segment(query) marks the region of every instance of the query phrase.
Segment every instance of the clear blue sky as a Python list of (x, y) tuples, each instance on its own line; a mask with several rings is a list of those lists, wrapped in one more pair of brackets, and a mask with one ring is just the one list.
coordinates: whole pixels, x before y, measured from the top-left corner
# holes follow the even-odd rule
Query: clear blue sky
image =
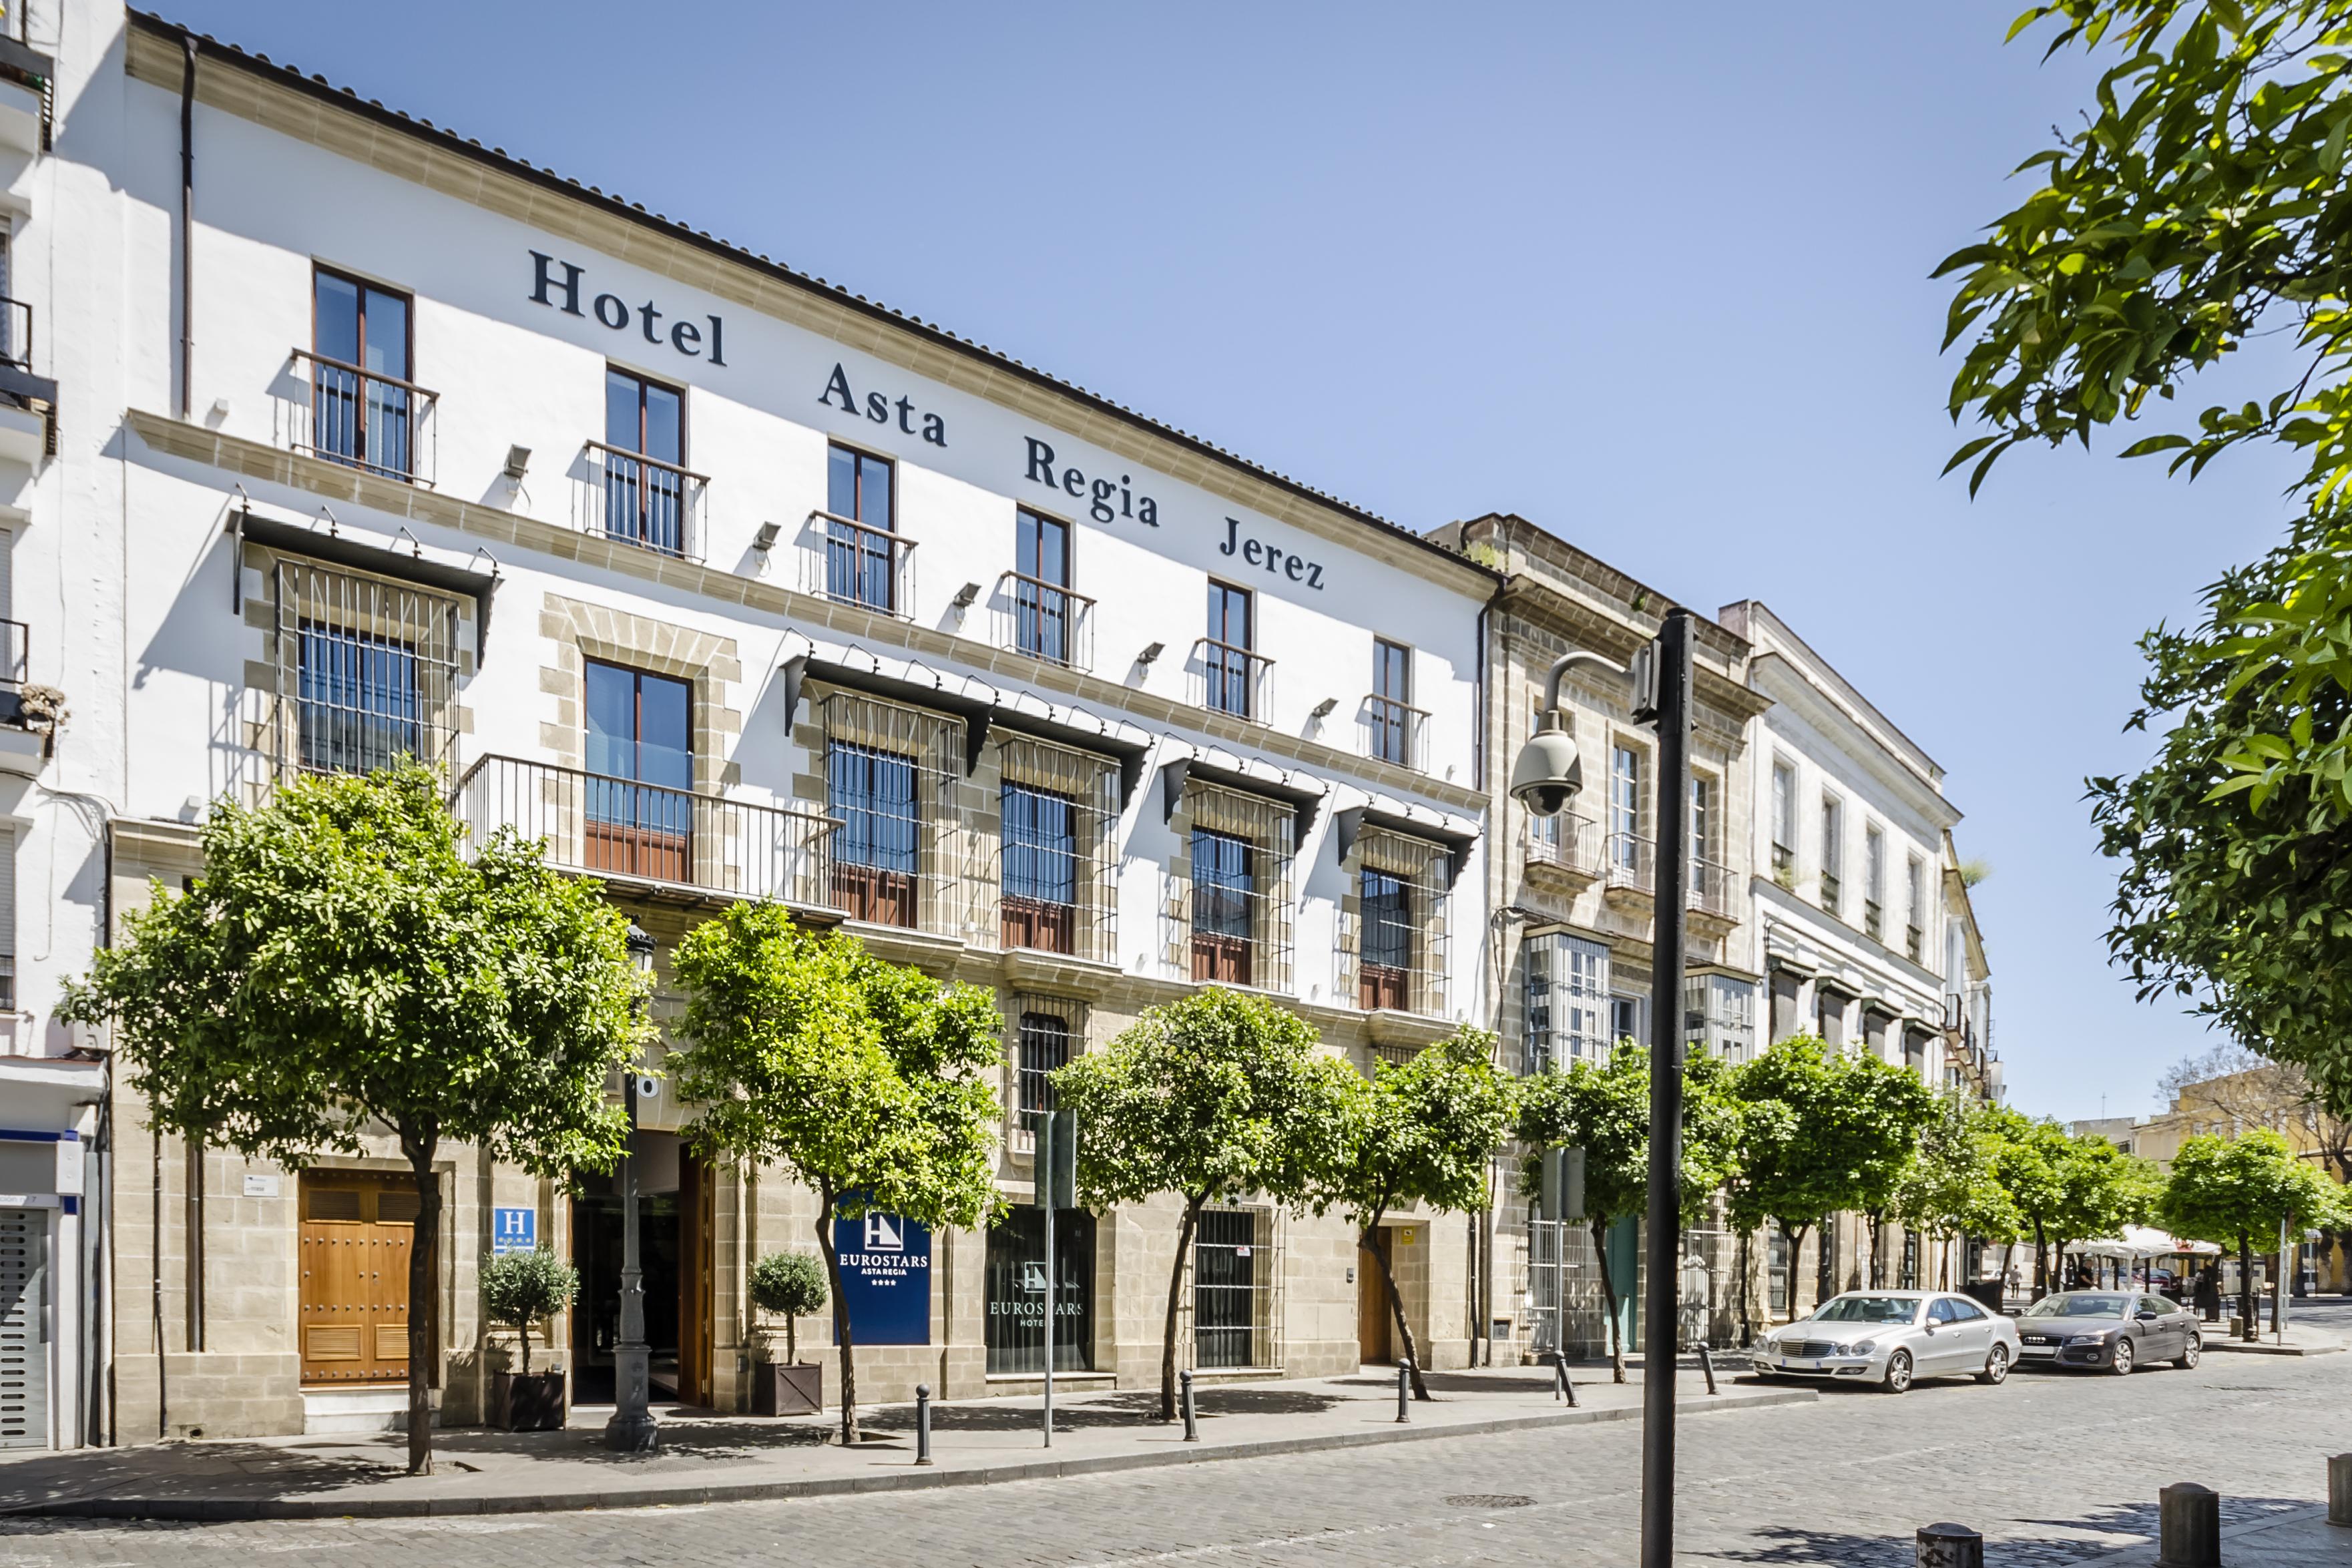
[(2157, 1074), (2209, 1039), (2173, 1009), (2139, 1005), (2103, 962), (2110, 872), (2095, 852), (2080, 781), (2137, 764), (2149, 742), (2118, 733), (2138, 678), (2134, 637), (2279, 532), (2283, 470), (2241, 458), (2189, 486), (2099, 451), (2014, 455), (1976, 503), (1937, 473), (1952, 446), (1936, 263), (2018, 195), (2004, 177), (2085, 99), (2090, 70), (2000, 40), (2019, 0), (1759, 5), (637, 5), (408, 0), (389, 27), (345, 8), (167, 0), (167, 15), (918, 314), (1415, 527), (1512, 508), (1702, 610), (1746, 596), (1769, 601), (1947, 768), (1962, 849), (1992, 867), (1977, 894), (1995, 970), (1998, 1036), (2016, 1104), (2068, 1117), (2151, 1110)]

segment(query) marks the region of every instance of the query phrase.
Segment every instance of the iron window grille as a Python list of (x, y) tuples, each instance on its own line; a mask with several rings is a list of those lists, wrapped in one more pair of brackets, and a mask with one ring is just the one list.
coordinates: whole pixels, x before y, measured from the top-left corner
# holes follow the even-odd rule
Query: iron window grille
[(1116, 923), (1117, 832), (1119, 817), (1118, 766), (1110, 759), (1021, 736), (1000, 740), (999, 936), (1004, 947), (1036, 948), (1108, 964), (1118, 962)]
[(953, 937), (967, 936), (972, 922), (973, 840), (963, 797), (964, 726), (957, 719), (836, 690), (816, 705), (824, 737), (823, 760), (828, 814), (838, 825), (831, 845), (832, 904), (852, 918)]
[(1195, 980), (1286, 991), (1291, 987), (1293, 956), (1292, 873), (1297, 816), (1291, 805), (1197, 783), (1186, 790), (1185, 803), (1191, 814), (1191, 886), (1174, 888), (1170, 925), (1180, 939), (1171, 962)]
[[(1341, 957), (1354, 956), (1353, 988), (1358, 1007), (1365, 1010), (1394, 1010), (1438, 1018), (1444, 1013), (1450, 936), (1448, 925), (1452, 865), (1449, 852), (1433, 842), (1391, 832), (1367, 829), (1358, 840), (1357, 906), (1353, 920), (1355, 942), (1341, 941)], [(1349, 976), (1341, 975), (1341, 992), (1347, 994)]]
[(280, 779), (298, 771), (363, 772), (393, 765), (404, 756), (434, 768), (455, 763), (456, 692), (459, 670), (457, 600), (394, 581), (281, 556), (270, 575), (274, 591), (273, 657), (277, 678), (274, 706), (266, 722), (272, 761)]
[(1010, 996), (1004, 1013), (1007, 1022), (1006, 1145), (1011, 1153), (1034, 1153), (1037, 1118), (1056, 1109), (1050, 1075), (1085, 1050), (1088, 1014), (1086, 1004), (1076, 999), (1023, 991)]
[(1189, 1294), (1189, 1337), (1194, 1367), (1206, 1369), (1271, 1368), (1279, 1363), (1280, 1273), (1276, 1217), (1270, 1210), (1246, 1207), (1204, 1207), (1198, 1218), (1192, 1248), (1192, 1288)]

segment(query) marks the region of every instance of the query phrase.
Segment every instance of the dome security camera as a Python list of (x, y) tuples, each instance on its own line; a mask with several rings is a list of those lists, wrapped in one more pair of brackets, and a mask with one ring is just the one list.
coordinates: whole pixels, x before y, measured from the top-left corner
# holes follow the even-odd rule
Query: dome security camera
[(1535, 815), (1547, 818), (1560, 813), (1582, 788), (1581, 767), (1577, 748), (1561, 715), (1555, 709), (1543, 714), (1538, 729), (1518, 753), (1512, 768), (1508, 787), (1510, 795)]

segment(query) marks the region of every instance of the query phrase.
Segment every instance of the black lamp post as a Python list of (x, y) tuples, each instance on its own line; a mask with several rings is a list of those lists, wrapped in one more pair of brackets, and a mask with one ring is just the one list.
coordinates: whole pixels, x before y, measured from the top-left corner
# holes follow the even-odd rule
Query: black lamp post
[[(658, 1426), (650, 1410), (649, 1347), (646, 1341), (638, 1205), (638, 1179), (634, 1153), (639, 1075), (632, 1070), (625, 1078), (625, 1101), (628, 1113), (631, 1143), (621, 1162), (623, 1242), (618, 1343), (615, 1347), (615, 1409), (606, 1427), (606, 1446), (620, 1452), (639, 1453), (656, 1451), (659, 1443)], [(626, 937), (630, 956), (641, 972), (652, 971), (655, 945), (650, 936), (632, 920)]]
[[(1645, 1234), (1650, 1285), (1643, 1301), (1643, 1477), (1641, 1556), (1642, 1568), (1672, 1568), (1675, 1358), (1678, 1348), (1675, 1281), (1680, 1213), (1684, 980), (1688, 868), (1685, 828), (1690, 786), (1691, 618), (1686, 609), (1668, 611), (1657, 639), (1635, 657), (1633, 718), (1654, 723), (1659, 738), (1659, 803), (1655, 871), (1649, 1130)], [(1509, 792), (1537, 816), (1557, 815), (1581, 788), (1581, 767), (1559, 705), (1560, 685), (1568, 670), (1581, 664), (1622, 674), (1630, 673), (1598, 654), (1574, 651), (1556, 661), (1549, 674), (1539, 727), (1514, 761)]]

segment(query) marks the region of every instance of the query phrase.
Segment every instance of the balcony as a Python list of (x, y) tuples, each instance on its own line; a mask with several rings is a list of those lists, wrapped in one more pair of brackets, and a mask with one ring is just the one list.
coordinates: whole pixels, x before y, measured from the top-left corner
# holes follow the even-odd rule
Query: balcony
[(1016, 649), (1032, 656), (1081, 672), (1093, 669), (1095, 601), (1059, 584), (1013, 570), (1001, 575), (992, 602), (997, 645)]
[(1685, 904), (1692, 926), (1720, 936), (1738, 925), (1738, 915), (1733, 903), (1736, 876), (1731, 867), (1696, 856), (1690, 862)]
[(34, 467), (55, 451), (55, 417), (58, 396), (57, 382), (33, 373), (34, 313), (29, 303), (0, 296), (0, 456)]
[(820, 509), (809, 513), (802, 541), (802, 591), (838, 602), (861, 606), (899, 620), (912, 619), (916, 596), (915, 542), (889, 529)]
[(454, 805), (478, 842), (502, 827), (543, 842), (551, 865), (689, 901), (766, 899), (819, 908), (831, 903), (830, 839), (835, 825), (829, 818), (793, 809), (729, 800), (719, 796), (592, 775), (577, 768), (489, 755), (470, 767), (456, 789)]
[(1623, 832), (1609, 833), (1604, 842), (1602, 862), (1605, 897), (1613, 902), (1647, 909), (1655, 895), (1655, 845), (1652, 840)]
[(1423, 772), (1428, 771), (1428, 712), (1377, 694), (1365, 696), (1360, 711), (1359, 725), (1363, 754), (1374, 759), (1392, 763)]
[(1272, 661), (1244, 647), (1205, 637), (1196, 640), (1187, 671), (1190, 698), (1197, 706), (1265, 723), (1272, 705)]
[(702, 503), (708, 477), (651, 455), (590, 440), (583, 443), (582, 473), (575, 491), (574, 523), (583, 532), (600, 535), (678, 559), (696, 562), (702, 560)]
[(1909, 925), (1906, 926), (1905, 947), (1906, 956), (1914, 963), (1924, 963), (1925, 932), (1918, 925)]
[(0, 620), (0, 771), (35, 777), (46, 760), (57, 716), (54, 707), (57, 694), (39, 687), (28, 687), (28, 627), (15, 620)]
[(1562, 883), (1572, 893), (1589, 885), (1602, 873), (1598, 825), (1591, 820), (1566, 811), (1549, 818), (1530, 817), (1525, 849), (1525, 869), (1529, 881)]
[[(55, 68), (52, 57), (12, 37), (0, 37), (0, 144), (33, 155), (48, 149), (52, 120), (52, 95)], [(16, 25), (22, 26), (20, 12)]]
[(370, 371), (363, 368), (298, 349), (291, 350), (288, 368), (299, 390), (295, 396), (279, 398), (286, 440), (291, 450), (381, 476), (432, 487), (436, 442), (434, 415), (438, 394), (412, 382)]

